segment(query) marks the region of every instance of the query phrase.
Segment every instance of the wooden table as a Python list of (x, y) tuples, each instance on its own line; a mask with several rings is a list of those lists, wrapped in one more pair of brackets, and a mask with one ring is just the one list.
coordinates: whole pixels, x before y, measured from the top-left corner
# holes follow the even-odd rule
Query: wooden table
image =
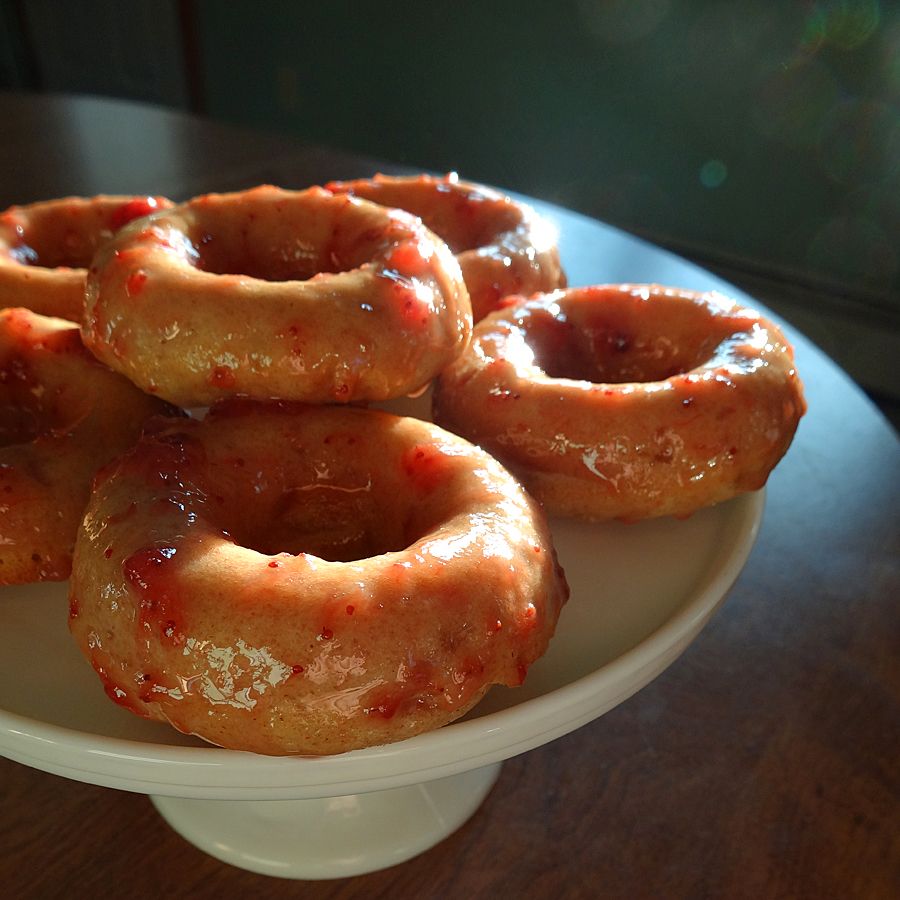
[[(169, 829), (145, 797), (68, 781), (0, 759), (0, 893), (8, 898), (95, 897), (498, 897), (883, 898), (900, 895), (900, 532), (900, 451), (896, 434), (858, 388), (802, 336), (792, 332), (810, 406), (791, 450), (770, 480), (767, 511), (757, 545), (723, 609), (678, 662), (635, 697), (579, 731), (507, 762), (488, 801), (462, 829), (424, 855), (391, 869), (342, 881), (297, 883), (270, 879), (229, 867), (200, 852)], [(182, 198), (207, 190), (234, 189), (266, 181), (289, 187), (372, 173), (371, 160), (202, 121), (185, 115), (116, 101), (0, 95), (5, 140), (0, 144), (0, 206), (66, 194), (146, 192)], [(666, 273), (626, 272), (628, 261), (595, 258), (602, 225), (556, 209), (570, 280), (645, 279)]]

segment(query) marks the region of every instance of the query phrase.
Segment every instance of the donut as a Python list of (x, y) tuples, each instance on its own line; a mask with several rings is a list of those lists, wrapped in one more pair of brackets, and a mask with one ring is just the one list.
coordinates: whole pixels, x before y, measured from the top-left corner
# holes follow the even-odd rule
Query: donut
[(454, 172), (442, 177), (427, 176), (397, 177), (378, 175), (371, 179), (329, 183), (329, 189), (349, 193), (389, 207), (398, 207), (419, 216), (428, 228), (440, 236), (456, 254), (470, 296), (475, 322), (497, 307), (502, 299), (509, 294), (528, 294), (565, 287), (566, 279), (559, 260), (555, 230), (531, 208), (487, 187), (459, 181)]
[(419, 391), (464, 347), (471, 330), (471, 309), (459, 267), (448, 248), (410, 214), (317, 188), (297, 192), (265, 186), (242, 192), (199, 197), (126, 228), (99, 251), (89, 276), (83, 334), (94, 355), (147, 391), (184, 407), (203, 406), (231, 396), (323, 403), (381, 400)]
[(0, 309), (0, 584), (5, 585), (45, 580), (62, 580), (68, 577), (77, 529), (87, 503), (94, 471), (136, 442), (147, 417), (172, 411), (159, 400), (142, 394), (130, 382), (99, 364), (83, 347), (77, 324), (41, 316), (24, 308)]
[(222, 747), (276, 755), (323, 755), (392, 742), (444, 725), (468, 711), (492, 684), (518, 685), (547, 645), (568, 592), (541, 510), (493, 457), (429, 423), (364, 408), (232, 400), (213, 408), (203, 421), (188, 420), (148, 433), (132, 451), (102, 472), (78, 538), (71, 586), (70, 629), (114, 701), (144, 717), (161, 720)]
[(97, 248), (115, 232), (130, 221), (172, 204), (163, 197), (100, 196), (90, 198), (70, 197), (9, 208), (0, 215), (0, 307), (26, 307), (40, 314), (80, 322), (84, 304), (86, 270)]
[(477, 443), (502, 460), (551, 513), (596, 520), (611, 519), (634, 520), (666, 515), (687, 516), (695, 510), (762, 487), (789, 445), (806, 406), (791, 347), (777, 325), (718, 293), (700, 293), (654, 285), (623, 285), (579, 287), (515, 301), (478, 324), (469, 349), (440, 376), (433, 398), (435, 421)]

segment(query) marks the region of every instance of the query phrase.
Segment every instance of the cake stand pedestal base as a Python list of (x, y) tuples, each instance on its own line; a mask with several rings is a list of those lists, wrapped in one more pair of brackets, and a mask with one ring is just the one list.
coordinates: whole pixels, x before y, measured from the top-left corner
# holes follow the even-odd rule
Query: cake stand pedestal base
[(207, 800), (154, 796), (150, 798), (161, 815), (181, 836), (205, 852), (229, 864), (261, 874), (294, 879), (326, 879), (353, 876), (399, 864), (430, 848), (455, 831), (476, 811), (498, 778), (501, 766), (500, 762), (485, 767), (419, 784), (366, 793), (304, 800)]

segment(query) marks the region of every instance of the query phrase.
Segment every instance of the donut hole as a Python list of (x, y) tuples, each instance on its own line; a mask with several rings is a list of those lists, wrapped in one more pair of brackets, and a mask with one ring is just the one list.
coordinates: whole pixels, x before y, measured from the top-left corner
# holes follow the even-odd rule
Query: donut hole
[[(405, 550), (456, 513), (460, 483), (468, 477), (460, 455), (445, 451), (441, 442), (417, 444), (407, 431), (420, 432), (411, 421), (363, 409), (307, 406), (236, 400), (214, 406), (202, 424), (155, 435), (145, 443), (156, 448), (139, 455), (150, 463), (150, 477), (157, 477), (163, 457), (173, 458), (169, 482), (193, 482), (203, 497), (203, 515), (209, 528), (226, 532), (236, 544), (268, 556), (310, 554), (332, 562), (348, 562)], [(192, 432), (214, 431), (217, 440), (194, 440)]]
[(89, 266), (96, 251), (103, 241), (109, 238), (115, 228), (112, 221), (127, 203), (121, 198), (96, 198), (92, 200), (80, 198), (39, 203), (28, 208), (28, 213), (19, 220), (17, 232), (18, 239), (9, 246), (8, 255), (21, 265), (51, 269), (60, 268), (84, 269)]
[(26, 240), (9, 249), (9, 256), (21, 265), (44, 268), (86, 268), (90, 263), (96, 248), (100, 244), (101, 233), (88, 233), (74, 226), (64, 227), (58, 225), (53, 228), (31, 229), (26, 235)]
[(212, 460), (207, 468), (216, 525), (230, 534), (235, 543), (271, 557), (280, 553), (313, 555), (329, 561), (348, 562), (405, 549), (427, 531), (436, 514), (431, 503), (414, 503), (397, 478), (390, 475), (392, 467), (386, 458), (367, 463), (352, 452), (356, 444), (347, 447), (348, 435), (325, 435), (329, 443), (318, 441), (297, 446), (285, 441), (273, 441), (273, 450), (243, 447)]
[(658, 382), (691, 371), (710, 359), (718, 345), (734, 332), (734, 324), (727, 320), (717, 320), (692, 304), (683, 304), (680, 316), (656, 315), (656, 310), (644, 308), (630, 302), (625, 304), (610, 303), (607, 310), (592, 310), (584, 306), (555, 315), (545, 310), (537, 311), (523, 322), (526, 342), (534, 356), (534, 364), (550, 378), (578, 380), (609, 384)]
[(193, 211), (193, 222), (188, 235), (195, 250), (197, 267), (211, 274), (244, 276), (272, 282), (308, 280), (319, 274), (335, 274), (356, 269), (371, 261), (389, 243), (381, 210), (376, 207), (358, 208), (349, 201), (322, 208), (321, 200), (302, 196), (271, 202), (245, 197), (242, 206), (237, 206), (234, 199), (226, 196), (204, 204), (202, 197)]
[(307, 280), (320, 273), (329, 274), (350, 270), (356, 267), (353, 261), (339, 258), (335, 255), (324, 252), (322, 248), (299, 240), (296, 236), (284, 235), (278, 240), (264, 241), (233, 241), (231, 234), (219, 232), (207, 232), (194, 239), (193, 243), (197, 254), (197, 267), (210, 274), (241, 276), (272, 282)]
[(296, 555), (307, 553), (332, 562), (349, 562), (404, 549), (410, 542), (401, 518), (387, 514), (370, 493), (342, 494), (339, 489), (307, 489), (303, 486), (286, 491), (269, 504), (271, 514), (264, 519), (255, 515), (253, 521), (239, 521), (229, 531), (236, 542), (243, 546), (269, 556), (285, 553)]

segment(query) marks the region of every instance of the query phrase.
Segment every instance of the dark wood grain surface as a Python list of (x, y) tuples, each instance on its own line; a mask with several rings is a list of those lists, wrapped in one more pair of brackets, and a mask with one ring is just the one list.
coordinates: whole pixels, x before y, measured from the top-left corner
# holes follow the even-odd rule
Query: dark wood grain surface
[[(763, 527), (751, 558), (721, 611), (680, 660), (636, 696), (584, 728), (505, 763), (498, 783), (476, 815), (445, 842), (401, 866), (344, 881), (294, 882), (266, 878), (227, 866), (202, 853), (170, 830), (145, 797), (72, 782), (0, 758), (0, 895), (11, 898), (152, 897), (373, 897), (888, 898), (900, 896), (900, 452), (896, 435), (859, 389), (802, 336), (792, 332), (811, 407), (791, 450), (772, 477)], [(269, 180), (290, 187), (373, 172), (373, 161), (119, 101), (0, 95), (0, 207), (65, 194), (148, 192), (183, 198), (202, 191), (233, 189)], [(559, 212), (571, 280), (576, 284), (604, 266), (590, 251), (597, 225)]]

